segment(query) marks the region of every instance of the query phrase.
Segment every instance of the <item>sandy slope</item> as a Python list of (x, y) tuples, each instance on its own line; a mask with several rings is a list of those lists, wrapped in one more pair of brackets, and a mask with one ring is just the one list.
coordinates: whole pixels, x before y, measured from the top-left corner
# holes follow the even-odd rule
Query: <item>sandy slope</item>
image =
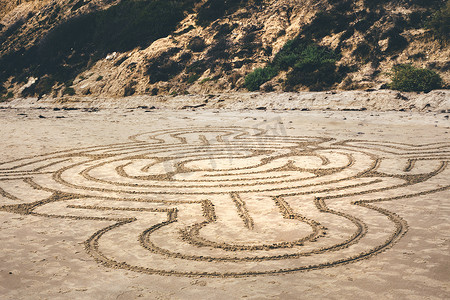
[(306, 92), (292, 93), (238, 93), (170, 96), (148, 96), (144, 95), (121, 98), (84, 97), (47, 98), (39, 99), (35, 98), (23, 99), (17, 99), (2, 104), (3, 107), (50, 107), (107, 108), (135, 108), (139, 106), (173, 109), (190, 109), (194, 108), (209, 109), (229, 109), (233, 110), (246, 109), (293, 110), (359, 110), (382, 111), (415, 111), (424, 112), (431, 111), (438, 112), (450, 110), (450, 90), (435, 90), (428, 93), (408, 93), (389, 90), (364, 91), (360, 90), (349, 91)]
[[(0, 211), (0, 295), (2, 299), (70, 298), (85, 299), (133, 299), (138, 297), (161, 299), (213, 299), (248, 298), (315, 299), (319, 298), (338, 299), (366, 298), (371, 299), (448, 299), (450, 294), (449, 275), (449, 241), (450, 191), (443, 188), (450, 184), (446, 173), (440, 173), (424, 183), (378, 193), (373, 197), (383, 198), (399, 195), (411, 195), (394, 200), (377, 203), (377, 207), (394, 213), (405, 221), (403, 236), (381, 253), (348, 264), (314, 270), (260, 276), (217, 278), (201, 276), (164, 276), (98, 264), (85, 250), (84, 242), (96, 231), (110, 225), (112, 221), (46, 217), (42, 215), (29, 215)], [(411, 167), (414, 174), (421, 174), (448, 160), (450, 122), (446, 113), (421, 112), (331, 111), (282, 111), (240, 110), (239, 101), (232, 95), (224, 102), (230, 110), (181, 111), (162, 109), (136, 109), (137, 105), (173, 107), (179, 108), (182, 103), (175, 98), (155, 103), (137, 98), (111, 101), (101, 107), (118, 105), (121, 109), (106, 108), (98, 110), (54, 110), (55, 103), (37, 101), (33, 106), (48, 106), (49, 108), (25, 108), (24, 101), (16, 100), (10, 103), (13, 108), (0, 110), (0, 161), (4, 162), (28, 156), (42, 157), (46, 153), (71, 149), (131, 142), (128, 137), (138, 134), (159, 130), (184, 130), (196, 127), (204, 128), (205, 132), (221, 127), (266, 129), (270, 135), (332, 138), (336, 141), (350, 140), (383, 142), (391, 152), (404, 151), (394, 148), (402, 144), (429, 145), (426, 149), (410, 148), (399, 154), (375, 151), (368, 145), (370, 152), (383, 159), (415, 156), (430, 159)], [(358, 215), (368, 227), (368, 233), (360, 242), (348, 248), (349, 256), (382, 243), (395, 230), (389, 220), (374, 211)], [(136, 237), (131, 235), (138, 230), (139, 221), (124, 231), (130, 235), (128, 242), (117, 232), (111, 241), (100, 243), (101, 250), (108, 255), (122, 257), (128, 264), (148, 267), (159, 262), (133, 257), (139, 253), (138, 246), (118, 247), (111, 244), (116, 238), (120, 246), (136, 243)], [(28, 187), (20, 180), (12, 180), (9, 168), (9, 180), (0, 180), (0, 187), (16, 196), (16, 200), (0, 195), (0, 201), (16, 204), (45, 199), (49, 192)], [(327, 225), (331, 238), (345, 236), (353, 226), (332, 216), (321, 217), (308, 202), (296, 207), (290, 198), (285, 199), (293, 208)], [(351, 214), (359, 214), (346, 206), (349, 201), (364, 200), (367, 194), (338, 198), (328, 203), (333, 209), (348, 209)], [(303, 264), (301, 259), (315, 261), (315, 255), (289, 261), (274, 261), (266, 266), (269, 270)], [(39, 207), (36, 212), (67, 215), (59, 205), (65, 201)], [(190, 269), (199, 271), (196, 266), (183, 260), (173, 262), (168, 259), (171, 268), (175, 270)], [(40, 184), (56, 187), (51, 178), (31, 172), (27, 175)], [(297, 227), (283, 219), (282, 240), (290, 240), (288, 229), (303, 231), (303, 227)], [(216, 213), (223, 218), (239, 217), (234, 212), (220, 213), (228, 208), (215, 201)], [(173, 244), (156, 238), (165, 247), (174, 247), (180, 251), (188, 251), (189, 247), (180, 242)], [(440, 102), (429, 101), (434, 111), (449, 109), (447, 98)], [(318, 256), (317, 261), (332, 261), (342, 254), (337, 251)], [(261, 224), (253, 213), (252, 198), (241, 194), (257, 226)], [(250, 239), (245, 228), (237, 227), (235, 234), (227, 238), (233, 239), (242, 234), (244, 240)], [(344, 108), (361, 108), (364, 100), (359, 99), (356, 103), (349, 100)], [(366, 157), (361, 160), (356, 156), (353, 168), (366, 168), (362, 164), (371, 159)], [(242, 263), (242, 269), (255, 270), (266, 265)], [(54, 165), (40, 168), (52, 174), (63, 167)], [(214, 232), (220, 232), (224, 227), (202, 233), (208, 238), (215, 239)], [(309, 108), (320, 109), (328, 105), (321, 95), (318, 105)], [(96, 108), (100, 102), (70, 104)], [(179, 203), (179, 223), (183, 220), (183, 210), (190, 210)], [(295, 105), (285, 107), (302, 109), (302, 100), (293, 100)], [(252, 106), (270, 107), (264, 98)], [(327, 152), (333, 163), (345, 159)], [(110, 176), (109, 171), (99, 169), (95, 176)], [(403, 179), (386, 177), (386, 185)], [(414, 194), (413, 193), (437, 188), (435, 193)], [(426, 101), (422, 99), (414, 102), (420, 110)], [(86, 200), (74, 200), (76, 205), (93, 203)], [(202, 271), (215, 269), (206, 262)], [(198, 162), (200, 170), (209, 162)], [(270, 141), (287, 144), (272, 137)], [(14, 170), (25, 170), (27, 165)], [(200, 195), (201, 201), (209, 197)], [(369, 109), (377, 106), (363, 105)], [(212, 142), (207, 132), (204, 136)], [(380, 110), (392, 110), (387, 106)], [(1, 177), (6, 178), (4, 168)], [(359, 177), (353, 180), (367, 180)], [(121, 197), (129, 197), (125, 192)]]

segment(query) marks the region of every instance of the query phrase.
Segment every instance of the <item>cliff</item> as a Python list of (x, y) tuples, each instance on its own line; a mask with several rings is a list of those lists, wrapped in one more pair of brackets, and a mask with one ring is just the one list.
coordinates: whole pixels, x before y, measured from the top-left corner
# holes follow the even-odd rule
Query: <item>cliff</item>
[[(8, 92), (16, 97), (38, 96), (61, 97), (65, 95), (87, 95), (107, 97), (139, 95), (175, 95), (237, 92), (258, 89), (265, 91), (284, 91), (374, 89), (387, 88), (390, 81), (389, 73), (393, 66), (406, 63), (432, 70), (440, 75), (445, 85), (450, 80), (450, 51), (448, 45), (448, 25), (440, 33), (429, 26), (432, 18), (449, 3), (441, 0), (352, 1), (348, 0), (238, 0), (173, 1), (93, 0), (46, 0), (34, 1), (0, 2), (0, 82), (3, 86), (3, 93)], [(256, 85), (245, 78), (257, 68), (265, 68), (255, 75)]]

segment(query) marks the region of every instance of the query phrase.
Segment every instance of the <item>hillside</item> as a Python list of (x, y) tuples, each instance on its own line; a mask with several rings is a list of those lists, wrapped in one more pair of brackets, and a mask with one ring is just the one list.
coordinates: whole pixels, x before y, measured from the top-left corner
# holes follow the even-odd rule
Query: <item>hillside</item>
[(314, 91), (338, 89), (342, 90), (387, 88), (390, 81), (389, 73), (393, 66), (406, 63), (432, 70), (441, 76), (444, 88), (450, 81), (450, 51), (448, 45), (448, 20), (449, 2), (442, 0), (400, 0), (392, 1), (354, 0), (306, 0), (300, 1), (278, 0), (199, 0), (175, 1), (153, 0), (64, 0), (18, 1), (13, 5), (8, 1), (1, 0), (0, 5), (0, 84), (0, 93), (9, 97), (61, 97), (67, 95), (114, 97), (137, 95), (175, 95), (237, 92), (250, 90), (275, 91)]

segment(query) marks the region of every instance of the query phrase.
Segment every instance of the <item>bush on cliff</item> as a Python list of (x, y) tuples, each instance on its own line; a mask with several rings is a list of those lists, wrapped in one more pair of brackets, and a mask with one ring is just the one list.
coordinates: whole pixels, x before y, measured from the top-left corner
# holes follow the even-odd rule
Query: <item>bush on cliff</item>
[(418, 92), (428, 92), (434, 89), (438, 89), (442, 87), (442, 80), (440, 76), (435, 72), (431, 70), (425, 69), (417, 68), (409, 64), (401, 64), (393, 67), (391, 75), (392, 81), (389, 86), (391, 89), (409, 92), (413, 91)]
[(340, 79), (341, 75), (336, 66), (336, 62), (338, 58), (338, 54), (327, 47), (319, 46), (311, 41), (298, 38), (288, 41), (267, 67), (256, 69), (245, 78), (245, 87), (251, 91), (258, 90), (261, 85), (274, 77), (281, 71), (287, 71), (287, 77), (284, 85), (286, 90), (292, 90), (298, 85), (303, 85), (308, 87), (312, 90), (321, 90), (332, 85)]

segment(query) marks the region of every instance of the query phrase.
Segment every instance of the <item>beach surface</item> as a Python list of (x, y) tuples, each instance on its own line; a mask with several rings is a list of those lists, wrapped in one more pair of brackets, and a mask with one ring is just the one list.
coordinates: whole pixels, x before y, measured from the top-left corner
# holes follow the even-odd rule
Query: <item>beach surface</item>
[(229, 105), (226, 109), (215, 107), (224, 102), (213, 97), (215, 106), (193, 107), (205, 101), (188, 103), (189, 107), (162, 107), (141, 101), (106, 105), (39, 102), (26, 106), (24, 100), (15, 100), (0, 110), (0, 280), (0, 299), (228, 299), (232, 298), (317, 299), (448, 299), (450, 295), (450, 175), (450, 123), (446, 98), (440, 102), (420, 100), (420, 109), (376, 109), (358, 104), (326, 110), (326, 104), (276, 109), (261, 102), (251, 109)]

